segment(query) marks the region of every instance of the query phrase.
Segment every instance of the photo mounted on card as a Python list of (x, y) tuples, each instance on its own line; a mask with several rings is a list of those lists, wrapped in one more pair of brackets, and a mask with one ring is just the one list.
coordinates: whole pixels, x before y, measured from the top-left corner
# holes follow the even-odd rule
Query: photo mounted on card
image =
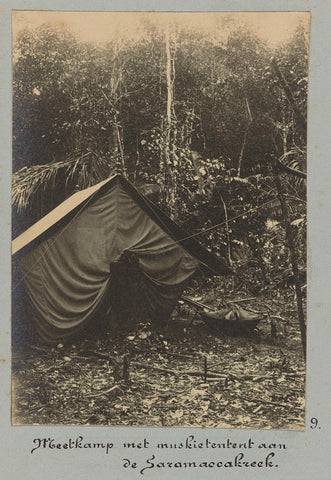
[(214, 13), (143, 13), (14, 11), (12, 16), (13, 44), (12, 313), (12, 425), (51, 425), (150, 426), (305, 430), (306, 286), (306, 137), (310, 14), (306, 12)]

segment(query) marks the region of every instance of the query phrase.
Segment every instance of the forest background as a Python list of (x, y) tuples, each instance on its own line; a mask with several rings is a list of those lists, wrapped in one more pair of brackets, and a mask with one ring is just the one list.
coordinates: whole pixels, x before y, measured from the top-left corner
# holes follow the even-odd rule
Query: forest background
[[(237, 274), (231, 278), (197, 281), (190, 293), (203, 295), (203, 301), (216, 308), (223, 301), (245, 300), (245, 307), (269, 311), (257, 337), (252, 339), (227, 339), (204, 336), (199, 326), (173, 340), (143, 329), (128, 337), (120, 348), (112, 337), (102, 344), (97, 340), (92, 350), (104, 355), (113, 350), (141, 345), (143, 359), (148, 351), (151, 363), (168, 364), (169, 341), (173, 355), (191, 355), (200, 361), (200, 354), (211, 363), (222, 357), (222, 368), (230, 382), (230, 387), (210, 386), (210, 394), (225, 404), (200, 402), (205, 393), (198, 389), (190, 400), (190, 408), (181, 408), (189, 399), (180, 396), (190, 388), (198, 388), (201, 380), (186, 379), (171, 386), (149, 372), (150, 391), (146, 387), (146, 376), (133, 371), (138, 390), (125, 396), (106, 415), (103, 395), (96, 406), (85, 397), (86, 405), (77, 412), (76, 396), (72, 396), (72, 408), (64, 416), (60, 406), (76, 375), (81, 378), (80, 366), (70, 362), (77, 355), (76, 346), (42, 350), (43, 362), (33, 353), (29, 362), (18, 364), (17, 416), (25, 423), (80, 423), (169, 425), (168, 409), (163, 419), (164, 402), (150, 392), (170, 389), (175, 403), (169, 403), (172, 425), (241, 426), (302, 428), (304, 421), (304, 369), (302, 353), (305, 349), (304, 297), (306, 278), (306, 130), (309, 43), (307, 14), (284, 35), (283, 17), (273, 14), (274, 23), (266, 23), (273, 32), (273, 42), (263, 37), (256, 26), (239, 14), (209, 16), (206, 22), (189, 22), (178, 13), (161, 22), (162, 15), (136, 14), (136, 24), (126, 23), (120, 16), (105, 26), (111, 33), (106, 41), (89, 38), (93, 25), (80, 34), (64, 22), (44, 22), (14, 31), (13, 62), (13, 237), (20, 233), (73, 193), (119, 172), (184, 228), (188, 236), (194, 236), (216, 255), (225, 259)], [(44, 386), (36, 373), (52, 372), (56, 360), (54, 383)], [(108, 380), (102, 371), (93, 376), (102, 389)], [(86, 364), (85, 388), (91, 388), (91, 366)], [(299, 330), (294, 306), (298, 297)], [(53, 385), (63, 385), (63, 393), (59, 392)], [(71, 377), (67, 371), (68, 361), (72, 368)]]
[[(226, 258), (228, 263), (242, 269), (253, 264), (257, 283), (268, 284), (273, 276), (288, 270), (289, 254), (284, 244), (285, 233), (279, 199), (273, 178), (272, 164), (275, 157), (291, 168), (306, 171), (306, 139), (305, 120), (307, 108), (308, 68), (308, 24), (300, 20), (285, 42), (268, 42), (248, 23), (240, 23), (240, 14), (218, 16), (210, 29), (183, 21), (156, 21), (153, 15), (141, 15), (129, 35), (122, 26), (109, 25), (115, 31), (110, 41), (96, 42), (84, 40), (60, 24), (45, 23), (33, 28), (21, 29), (14, 39), (13, 62), (13, 236), (19, 234), (75, 191), (92, 185), (115, 173), (121, 172), (187, 230), (217, 255)], [(305, 181), (285, 172), (281, 177), (295, 239), (300, 269), (305, 269), (306, 203)]]

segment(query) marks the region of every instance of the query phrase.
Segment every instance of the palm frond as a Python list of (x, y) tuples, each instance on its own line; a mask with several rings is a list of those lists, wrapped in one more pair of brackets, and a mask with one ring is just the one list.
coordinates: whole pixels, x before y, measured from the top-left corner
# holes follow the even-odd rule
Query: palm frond
[(70, 193), (76, 189), (82, 189), (92, 185), (108, 177), (111, 173), (111, 162), (89, 151), (85, 153), (75, 153), (67, 156), (64, 160), (43, 165), (35, 165), (29, 168), (25, 167), (13, 174), (12, 189), (12, 205), (19, 212), (25, 210), (37, 195), (45, 193), (49, 189), (54, 189), (59, 179), (59, 172), (65, 172), (65, 190)]
[(287, 182), (289, 187), (292, 187), (298, 194), (305, 195), (306, 183), (306, 149), (301, 149), (297, 146), (293, 146), (289, 151), (284, 154), (279, 158), (279, 162), (283, 167), (287, 168), (287, 173), (289, 173)]

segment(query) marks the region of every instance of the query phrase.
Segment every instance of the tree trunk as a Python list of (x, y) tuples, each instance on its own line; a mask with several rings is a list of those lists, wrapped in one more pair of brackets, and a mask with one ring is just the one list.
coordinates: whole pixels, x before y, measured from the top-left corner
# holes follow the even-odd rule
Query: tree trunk
[(219, 190), (216, 187), (216, 190), (219, 196), (223, 206), (225, 218), (226, 233), (227, 241), (227, 258), (229, 266), (231, 267), (233, 263), (231, 253), (230, 233), (228, 219), (228, 213), (226, 204)]
[(176, 183), (172, 170), (170, 149), (171, 141), (172, 120), (173, 104), (173, 90), (174, 68), (174, 63), (171, 55), (170, 42), (169, 26), (167, 26), (165, 32), (166, 67), (167, 95), (166, 118), (166, 123), (165, 125), (163, 154), (164, 158), (163, 163), (164, 175), (165, 203), (169, 209), (170, 216), (173, 217), (174, 212), (173, 211), (175, 201), (174, 197), (175, 181)]
[(237, 176), (240, 177), (241, 173), (242, 162), (243, 158), (244, 150), (245, 148), (248, 131), (248, 126), (244, 134), (243, 141), (239, 157), (238, 165)]
[(123, 141), (122, 135), (119, 126), (117, 122), (115, 125), (117, 140), (118, 149), (120, 157), (121, 168), (122, 172), (123, 175), (126, 176), (126, 170), (124, 154)]
[(296, 294), (297, 307), (303, 350), (304, 359), (306, 360), (306, 326), (303, 307), (302, 294), (300, 283), (299, 271), (296, 256), (294, 237), (291, 224), (290, 223), (287, 205), (282, 190), (281, 182), (279, 176), (276, 159), (273, 159), (273, 168), (274, 178), (279, 198), (281, 205), (287, 240), (290, 252), (291, 263), (292, 263), (293, 276)]
[(285, 116), (284, 110), (282, 113), (282, 124), (283, 122), (282, 129), (283, 149), (283, 154), (285, 155), (287, 152), (288, 151), (287, 146), (287, 126)]
[(291, 90), (286, 80), (280, 70), (275, 58), (272, 58), (271, 63), (274, 71), (284, 91), (288, 101), (291, 107), (297, 118), (299, 124), (301, 128), (304, 135), (306, 135), (307, 123), (305, 118), (301, 111), (298, 107), (294, 98)]
[(241, 172), (243, 156), (246, 144), (248, 132), (251, 124), (252, 122), (252, 116), (251, 111), (248, 100), (246, 94), (244, 94), (245, 97), (245, 101), (247, 112), (248, 123), (244, 134), (243, 141), (239, 157), (237, 175), (239, 177), (241, 176)]

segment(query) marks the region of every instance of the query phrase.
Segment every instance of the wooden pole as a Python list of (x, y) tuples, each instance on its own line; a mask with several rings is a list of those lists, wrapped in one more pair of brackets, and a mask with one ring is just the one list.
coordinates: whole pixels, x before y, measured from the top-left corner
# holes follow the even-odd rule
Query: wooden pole
[(207, 358), (208, 357), (204, 356), (204, 383), (208, 382), (207, 381)]

